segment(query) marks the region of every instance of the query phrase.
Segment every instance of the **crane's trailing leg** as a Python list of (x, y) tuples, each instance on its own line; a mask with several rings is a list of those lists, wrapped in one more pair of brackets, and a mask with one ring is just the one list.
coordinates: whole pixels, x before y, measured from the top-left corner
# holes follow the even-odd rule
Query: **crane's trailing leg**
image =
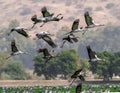
[(42, 25), (39, 26), (42, 27), (46, 24), (44, 22)]

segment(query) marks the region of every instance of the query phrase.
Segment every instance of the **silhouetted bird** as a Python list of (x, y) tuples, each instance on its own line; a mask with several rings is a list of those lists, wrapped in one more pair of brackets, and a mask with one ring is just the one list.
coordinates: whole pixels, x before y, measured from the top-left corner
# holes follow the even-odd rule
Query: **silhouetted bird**
[(54, 13), (52, 13), (48, 12), (48, 11), (46, 7), (43, 7), (41, 10), (43, 17), (53, 17)]
[(31, 18), (32, 21), (34, 22), (32, 28), (31, 26), (31, 30), (37, 23), (41, 23), (46, 19), (44, 18), (37, 18), (37, 15), (33, 15)]
[(103, 26), (105, 25), (95, 23), (93, 19), (92, 20), (92, 16), (91, 18), (88, 11), (84, 13), (85, 21), (87, 25), (86, 29), (87, 28), (90, 28), (98, 26)]
[(62, 14), (58, 14), (58, 15), (54, 17), (53, 15), (55, 14), (53, 13), (48, 12), (47, 8), (45, 7), (44, 6), (41, 10), (41, 12), (43, 16), (42, 18), (37, 18), (37, 15), (32, 16), (31, 20), (34, 22), (32, 28), (31, 26), (31, 30), (35, 25), (35, 24), (43, 22), (43, 24), (39, 27), (41, 27), (46, 23), (52, 21), (59, 21), (64, 18), (63, 17), (63, 16), (59, 18), (59, 16)]
[(13, 56), (21, 54), (28, 54), (19, 50), (18, 49), (16, 46), (15, 40), (13, 39), (11, 43), (11, 50), (12, 52), (9, 57), (5, 58), (7, 59)]
[(38, 48), (38, 53), (44, 52), (43, 53), (44, 57), (42, 58), (48, 59), (46, 60), (56, 57), (54, 55), (49, 52), (47, 48), (40, 48), (39, 50)]
[(64, 35), (68, 34), (72, 34), (78, 32), (83, 32), (84, 29), (82, 27), (78, 28), (79, 26), (79, 21), (81, 20), (77, 19), (75, 20), (74, 21), (72, 25), (71, 29), (72, 30)]
[(76, 39), (80, 37), (75, 37), (75, 35), (74, 34), (70, 34), (62, 38), (63, 44), (62, 42), (61, 49), (63, 47), (67, 40), (69, 43), (78, 42), (78, 39)]
[(82, 81), (84, 81), (84, 79), (82, 78), (84, 78), (82, 74), (81, 73), (82, 69), (78, 69), (78, 70), (74, 72), (74, 73), (71, 77), (71, 79), (73, 79), (69, 86), (71, 86), (76, 79), (78, 78)]
[(7, 34), (9, 35), (13, 32), (15, 31), (20, 34), (27, 38), (30, 36), (24, 31), (26, 30), (28, 30), (20, 27), (16, 27), (16, 28), (11, 29), (10, 33)]
[(74, 93), (82, 93), (82, 83), (79, 83), (76, 88), (76, 92)]
[(98, 58), (95, 51), (92, 51), (91, 47), (89, 46), (85, 47), (87, 48), (87, 50), (89, 58), (89, 62), (93, 62), (103, 60), (99, 58)]
[(81, 68), (76, 71), (74, 73), (71, 77), (73, 80), (73, 78), (77, 78), (80, 73), (82, 70)]
[(53, 41), (49, 35), (45, 33), (39, 33), (35, 35), (38, 37), (36, 38), (42, 39), (48, 43), (52, 48), (56, 48), (57, 46)]

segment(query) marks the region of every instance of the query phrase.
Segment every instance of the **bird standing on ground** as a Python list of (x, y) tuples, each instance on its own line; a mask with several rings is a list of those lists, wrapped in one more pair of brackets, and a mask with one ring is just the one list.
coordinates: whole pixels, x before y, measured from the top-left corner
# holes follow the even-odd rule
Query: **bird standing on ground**
[(7, 34), (9, 35), (13, 32), (15, 31), (25, 37), (28, 38), (30, 36), (24, 31), (26, 30), (28, 30), (21, 27), (17, 27), (12, 29), (11, 29), (10, 33)]

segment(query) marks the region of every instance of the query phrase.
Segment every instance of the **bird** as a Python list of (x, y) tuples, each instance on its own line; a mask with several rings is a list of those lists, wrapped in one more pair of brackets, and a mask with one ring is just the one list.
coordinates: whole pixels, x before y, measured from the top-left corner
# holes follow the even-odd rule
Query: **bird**
[(45, 6), (41, 9), (42, 16), (45, 17), (53, 17), (54, 13), (50, 13)]
[(50, 34), (47, 34), (44, 32), (40, 33), (37, 33), (36, 36), (38, 39), (42, 39), (49, 44), (52, 48), (56, 48), (57, 46), (53, 41), (49, 35)]
[(64, 35), (71, 34), (78, 32), (82, 32), (83, 31), (83, 27), (80, 27), (79, 29), (79, 22), (80, 20), (79, 19), (75, 19), (73, 22), (71, 29), (72, 30)]
[(92, 50), (90, 46), (85, 47), (87, 48), (87, 50), (89, 58), (89, 62), (91, 62), (102, 61), (102, 59), (98, 58), (98, 57), (95, 51)]
[(91, 16), (90, 16), (88, 11), (84, 13), (85, 23), (86, 21), (87, 26), (84, 28), (92, 28), (98, 26), (105, 26), (103, 24), (99, 24), (95, 23)]
[(74, 93), (82, 93), (82, 83), (79, 83), (76, 87), (75, 91), (77, 91)]
[(82, 70), (81, 68), (76, 71), (74, 73), (71, 77), (73, 80), (73, 78), (77, 78), (80, 73)]
[(44, 19), (45, 17), (45, 20), (44, 20), (42, 25), (39, 27), (41, 27), (46, 23), (50, 21), (59, 21), (63, 19), (63, 16), (59, 18), (60, 15), (63, 15), (61, 14), (57, 14), (57, 16), (53, 16), (54, 14), (55, 13), (50, 13), (45, 6), (41, 9), (41, 12)]
[(43, 23), (43, 24), (39, 26), (41, 27), (46, 23), (52, 21), (59, 21), (63, 19), (63, 16), (59, 18), (60, 15), (63, 15), (61, 14), (56, 15), (58, 16), (54, 16), (53, 17), (54, 13), (50, 13), (47, 9), (48, 8), (44, 7), (41, 9), (42, 17), (43, 18), (37, 18), (37, 15), (36, 14), (32, 16), (31, 20), (34, 22), (32, 28), (31, 26), (31, 30), (37, 23)]
[[(69, 86), (71, 86), (73, 83), (77, 78), (82, 76), (81, 74), (82, 68), (81, 68), (77, 70), (76, 70), (72, 76), (71, 74), (71, 79), (73, 79)], [(78, 79), (82, 80), (80, 78)]]
[(42, 21), (46, 19), (44, 18), (37, 18), (37, 15), (36, 14), (32, 16), (31, 19), (34, 23), (33, 22), (33, 26), (29, 29), (35, 28), (33, 27), (38, 23), (44, 22)]
[(62, 48), (66, 42), (67, 40), (69, 43), (78, 42), (78, 39), (76, 39), (80, 37), (77, 37), (73, 34), (68, 34), (68, 35), (62, 38), (62, 42), (63, 40), (61, 47)]
[(46, 61), (50, 60), (51, 58), (55, 58), (57, 56), (55, 56), (50, 52), (49, 52), (47, 48), (40, 48), (38, 49), (38, 53), (44, 52), (43, 53), (44, 57), (42, 58), (46, 59)]
[(28, 54), (25, 52), (23, 52), (19, 50), (18, 49), (15, 42), (15, 40), (14, 38), (11, 42), (11, 50), (12, 52), (9, 57), (5, 58), (8, 59), (13, 56), (21, 54)]
[(7, 34), (9, 35), (13, 32), (15, 31), (25, 37), (28, 38), (29, 36), (26, 32), (25, 30), (28, 30), (21, 27), (14, 27), (16, 28), (12, 28), (10, 32)]

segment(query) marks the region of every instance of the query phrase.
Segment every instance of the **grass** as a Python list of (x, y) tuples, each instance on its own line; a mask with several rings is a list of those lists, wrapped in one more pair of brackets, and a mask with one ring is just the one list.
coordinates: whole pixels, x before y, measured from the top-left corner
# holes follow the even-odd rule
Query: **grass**
[[(21, 87), (0, 87), (0, 93), (17, 93), (15, 92), (20, 93), (26, 92), (24, 93), (28, 92), (33, 93), (47, 93), (44, 91), (56, 91), (56, 93), (60, 92), (63, 93), (63, 92), (66, 93), (68, 91), (70, 91), (70, 93), (75, 93), (75, 86), (70, 87), (66, 86), (59, 86), (53, 87), (45, 86), (47, 87), (43, 86), (45, 87), (39, 86), (30, 86), (26, 87), (28, 86), (25, 86)], [(95, 85), (87, 84), (89, 85), (83, 84), (82, 91), (90, 91), (101, 92), (99, 91), (106, 92), (104, 91), (109, 90), (111, 92), (120, 92), (120, 84), (116, 85), (118, 84), (114, 85), (115, 84), (111, 85), (107, 85), (109, 84), (103, 85)]]

